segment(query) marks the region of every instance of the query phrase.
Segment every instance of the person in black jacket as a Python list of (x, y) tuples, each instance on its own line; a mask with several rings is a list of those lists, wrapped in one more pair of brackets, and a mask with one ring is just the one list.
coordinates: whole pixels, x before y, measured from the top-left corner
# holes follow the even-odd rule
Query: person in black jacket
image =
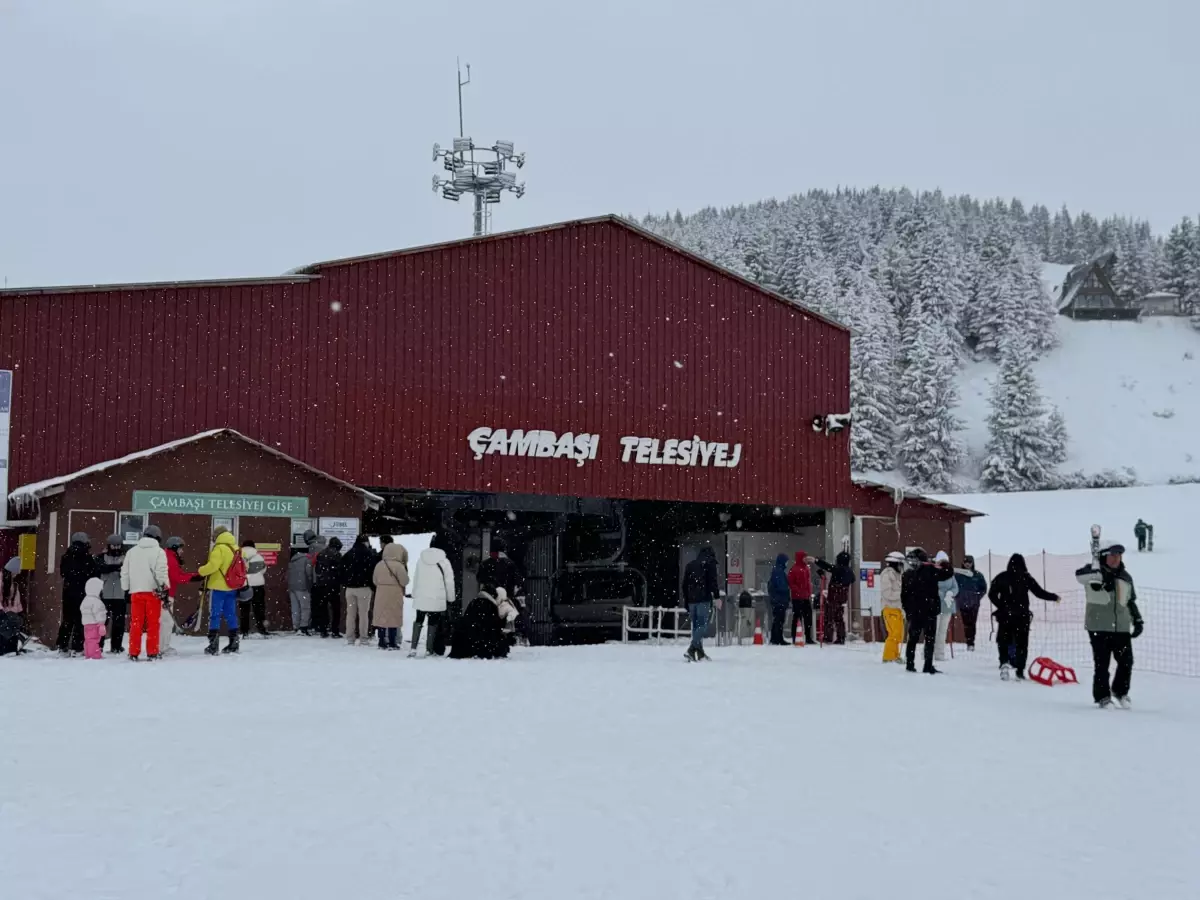
[(78, 532), (71, 535), (71, 543), (60, 560), (60, 572), (63, 580), (62, 593), (62, 615), (56, 645), (60, 654), (73, 656), (83, 651), (83, 632), (81, 606), (86, 593), (85, 587), (88, 580), (99, 575), (99, 568), (90, 551), (90, 538), (86, 533)]
[(1023, 680), (1028, 653), (1029, 635), (1032, 617), (1029, 600), (1030, 593), (1047, 602), (1058, 602), (1058, 595), (1044, 590), (1029, 573), (1025, 559), (1021, 554), (1012, 554), (1005, 572), (998, 574), (992, 583), (988, 596), (995, 608), (993, 615), (997, 621), (997, 644), (1001, 675), (1006, 681), (1013, 672), (1018, 680)]
[(837, 554), (834, 566), (821, 559), (816, 562), (818, 570), (829, 573), (829, 578), (822, 617), (823, 629), (823, 639), (825, 643), (846, 644), (846, 608), (849, 602), (851, 589), (856, 580), (854, 572), (850, 567), (851, 559), (849, 552), (844, 551)]
[(934, 666), (934, 658), (938, 616), (941, 608), (941, 601), (938, 586), (939, 576), (937, 568), (930, 562), (927, 554), (922, 548), (916, 548), (908, 553), (909, 569), (902, 575), (901, 590), (901, 604), (906, 616), (908, 639), (906, 650), (906, 667), (908, 672), (916, 672), (915, 661), (917, 644), (923, 637), (925, 642), (923, 671), (927, 674), (940, 674)]
[(319, 627), (321, 638), (327, 638), (331, 633), (334, 638), (342, 637), (338, 629), (341, 605), (340, 600), (343, 576), (342, 542), (336, 537), (331, 537), (324, 549), (317, 554), (314, 565), (314, 581), (313, 594), (314, 620), (320, 611), (320, 621), (313, 623)]
[(718, 575), (715, 553), (711, 547), (703, 547), (696, 558), (685, 567), (682, 587), (683, 599), (688, 608), (691, 624), (692, 638), (686, 654), (688, 661), (708, 660), (702, 643), (711, 619), (714, 603), (719, 597)]
[(532, 637), (532, 626), (525, 598), (525, 590), (524, 577), (519, 566), (507, 555), (505, 542), (497, 537), (493, 537), (490, 546), (489, 557), (480, 564), (477, 573), (478, 584), (504, 588), (509, 599), (519, 612), (515, 627), (518, 636), (528, 643)]
[(342, 583), (345, 589), (346, 601), (346, 641), (354, 645), (356, 638), (365, 646), (369, 641), (369, 616), (374, 584), (373, 579), (374, 568), (381, 557), (371, 547), (367, 536), (359, 534), (350, 550), (342, 559)]

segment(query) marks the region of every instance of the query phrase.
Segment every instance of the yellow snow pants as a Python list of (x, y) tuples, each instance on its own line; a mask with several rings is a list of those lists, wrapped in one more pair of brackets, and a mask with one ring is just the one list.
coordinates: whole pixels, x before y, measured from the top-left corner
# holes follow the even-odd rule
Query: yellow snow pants
[(883, 653), (883, 662), (892, 662), (901, 659), (900, 647), (903, 638), (904, 624), (904, 615), (900, 609), (890, 608), (883, 608), (882, 613), (886, 630), (886, 638)]

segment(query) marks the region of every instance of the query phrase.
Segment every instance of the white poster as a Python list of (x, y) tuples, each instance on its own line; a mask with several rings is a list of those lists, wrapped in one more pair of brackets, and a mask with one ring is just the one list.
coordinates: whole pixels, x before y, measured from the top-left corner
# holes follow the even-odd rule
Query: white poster
[(881, 563), (864, 561), (860, 565), (860, 582), (859, 586), (860, 608), (865, 612), (869, 610), (871, 615), (881, 615), (881, 592), (880, 579)]
[(337, 537), (342, 543), (342, 553), (348, 552), (360, 532), (360, 520), (356, 518), (331, 518), (321, 517), (319, 521), (318, 534), (327, 539)]
[(13, 375), (11, 370), (0, 370), (0, 521), (7, 520), (9, 484), (9, 438)]
[(744, 585), (744, 536), (729, 534), (727, 538), (727, 562), (726, 567), (727, 593), (731, 595), (735, 593), (740, 593)]

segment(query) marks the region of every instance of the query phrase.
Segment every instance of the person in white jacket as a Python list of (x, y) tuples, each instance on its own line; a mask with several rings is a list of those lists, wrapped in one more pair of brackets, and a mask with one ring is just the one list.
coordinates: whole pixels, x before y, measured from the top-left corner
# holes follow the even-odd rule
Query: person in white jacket
[(267, 567), (266, 560), (256, 548), (255, 542), (247, 540), (242, 542), (242, 553), (246, 566), (246, 600), (239, 593), (239, 608), (240, 630), (242, 636), (249, 636), (252, 616), (257, 622), (258, 633), (263, 637), (268, 637), (269, 633), (266, 626), (266, 606), (265, 571)]
[(944, 551), (939, 551), (935, 557), (935, 565), (937, 570), (939, 595), (941, 604), (937, 622), (934, 657), (936, 661), (944, 661), (946, 657), (946, 644), (948, 628), (955, 612), (958, 587), (956, 576), (948, 556)]
[(131, 611), (128, 648), (130, 660), (135, 661), (141, 656), (143, 630), (146, 635), (147, 658), (154, 661), (160, 657), (160, 623), (162, 607), (169, 602), (169, 578), (166, 552), (161, 545), (163, 538), (161, 529), (152, 525), (147, 527), (142, 538), (125, 555), (121, 571), (121, 585), (131, 596)]
[(86, 659), (102, 659), (102, 644), (106, 631), (105, 623), (107, 615), (107, 609), (101, 597), (104, 583), (100, 578), (93, 577), (85, 583), (85, 598), (81, 604), (81, 617), (84, 633), (84, 654)]
[(900, 652), (904, 634), (904, 616), (902, 604), (902, 576), (905, 563), (905, 556), (898, 551), (892, 551), (886, 556), (880, 578), (882, 613), (886, 634), (882, 658), (883, 662), (904, 663)]
[(409, 656), (415, 658), (424, 622), (428, 617), (429, 625), (426, 647), (428, 654), (434, 655), (438, 632), (449, 603), (455, 599), (455, 578), (453, 568), (443, 550), (432, 547), (421, 552), (414, 572), (412, 595), (416, 615)]

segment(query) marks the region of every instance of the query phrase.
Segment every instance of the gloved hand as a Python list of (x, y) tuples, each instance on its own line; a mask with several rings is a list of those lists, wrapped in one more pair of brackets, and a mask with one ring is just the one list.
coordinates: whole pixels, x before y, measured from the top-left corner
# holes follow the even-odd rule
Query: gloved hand
[(163, 610), (169, 610), (170, 606), (170, 598), (165, 596), (162, 600), (162, 606)]
[(1100, 581), (1090, 581), (1088, 587), (1095, 591), (1099, 591), (1104, 589), (1104, 584)]
[(1103, 577), (1102, 581), (1103, 589), (1107, 592), (1111, 592), (1115, 590), (1115, 579), (1111, 573), (1106, 572)]
[(1132, 638), (1137, 638), (1143, 633), (1144, 627), (1144, 621), (1138, 618), (1134, 623), (1132, 634)]
[(1052, 594), (1050, 602), (1054, 602), (1057, 603), (1061, 602), (1061, 597), (1056, 594)]
[(198, 574), (194, 574), (190, 579), (190, 583), (202, 583), (205, 577)]

